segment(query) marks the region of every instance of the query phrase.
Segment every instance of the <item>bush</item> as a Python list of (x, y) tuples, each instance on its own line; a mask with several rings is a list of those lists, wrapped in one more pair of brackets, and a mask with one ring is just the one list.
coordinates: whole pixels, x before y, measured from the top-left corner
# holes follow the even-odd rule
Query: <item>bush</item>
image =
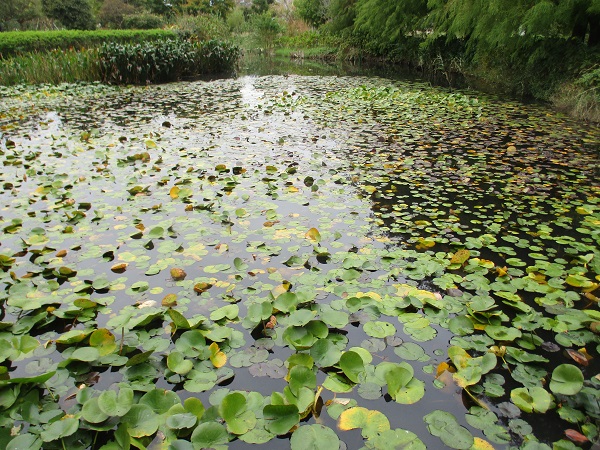
[(115, 43), (103, 45), (99, 52), (100, 66), (102, 81), (120, 84), (144, 84), (174, 81), (186, 76), (191, 76), (209, 73), (215, 73), (233, 69), (239, 56), (239, 50), (234, 46), (217, 41), (199, 42), (193, 42), (174, 39), (137, 44), (119, 44)]
[(122, 27), (126, 29), (134, 29), (145, 30), (161, 28), (164, 24), (163, 17), (154, 14), (144, 13), (142, 14), (136, 14), (128, 15), (124, 17), (122, 23)]
[(223, 40), (229, 38), (230, 33), (224, 21), (218, 17), (213, 15), (201, 15), (195, 16), (187, 15), (177, 16), (174, 28), (174, 30), (181, 38), (199, 41), (218, 40)]
[(114, 28), (120, 28), (122, 25), (124, 17), (135, 13), (136, 9), (134, 6), (126, 3), (122, 0), (104, 0), (98, 16), (102, 26)]
[(245, 20), (244, 11), (242, 7), (237, 7), (227, 16), (226, 21), (228, 27), (230, 31), (235, 32), (241, 32), (245, 25)]
[(256, 34), (258, 41), (256, 45), (269, 49), (273, 47), (275, 39), (284, 31), (284, 27), (280, 23), (277, 18), (268, 13), (264, 13), (259, 15), (254, 16), (251, 23), (252, 27)]
[(92, 30), (96, 28), (96, 24), (91, 4), (89, 0), (43, 0), (43, 8), (48, 17), (58, 20), (66, 29)]
[(159, 30), (138, 31), (124, 30), (80, 31), (68, 30), (70, 31), (49, 31), (5, 32), (0, 35), (0, 59), (31, 52), (73, 48), (77, 49), (97, 47), (104, 43), (109, 42), (127, 43), (152, 41), (170, 38), (174, 38), (175, 34), (171, 31)]

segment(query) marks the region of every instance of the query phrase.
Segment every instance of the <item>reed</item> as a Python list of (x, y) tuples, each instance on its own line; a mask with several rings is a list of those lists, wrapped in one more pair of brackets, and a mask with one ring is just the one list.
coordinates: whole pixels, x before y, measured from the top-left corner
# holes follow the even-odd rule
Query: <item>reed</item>
[(100, 69), (97, 49), (74, 50), (76, 49), (60, 50), (56, 49), (51, 51), (33, 52), (17, 56), (8, 59), (0, 60), (0, 84), (8, 86), (19, 84), (35, 84), (46, 83), (55, 84), (67, 82), (69, 83), (81, 81), (100, 81)]

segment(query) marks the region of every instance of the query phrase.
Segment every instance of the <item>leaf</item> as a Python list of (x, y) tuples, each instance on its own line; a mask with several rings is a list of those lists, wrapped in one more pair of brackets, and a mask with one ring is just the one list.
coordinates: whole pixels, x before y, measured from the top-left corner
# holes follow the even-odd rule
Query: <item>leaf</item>
[(535, 412), (544, 413), (553, 406), (552, 397), (544, 388), (535, 386), (537, 387), (525, 388), (516, 388), (511, 391), (511, 399), (516, 406), (520, 409), (528, 413)]
[(358, 428), (362, 428), (361, 432), (364, 438), (368, 438), (373, 437), (380, 433), (390, 429), (390, 425), (389, 421), (385, 415), (378, 411), (373, 410), (369, 410), (363, 407), (353, 407), (342, 412), (338, 420), (338, 426), (341, 430), (346, 431)]
[(73, 434), (78, 430), (79, 426), (79, 420), (75, 418), (69, 417), (64, 417), (61, 419), (51, 423), (46, 427), (43, 430), (40, 435), (41, 439), (45, 442), (49, 442), (53, 441), (69, 436)]
[(109, 416), (115, 416), (120, 417), (125, 415), (133, 406), (133, 390), (129, 388), (123, 387), (117, 392), (113, 390), (102, 391), (98, 399), (98, 406), (103, 413)]
[(204, 422), (197, 426), (194, 430), (191, 436), (191, 442), (194, 444), (195, 448), (213, 448), (217, 446), (225, 444), (229, 442), (229, 434), (224, 426), (216, 422)]
[(128, 263), (118, 263), (120, 264), (116, 264), (111, 267), (111, 271), (117, 273), (122, 273), (127, 269), (128, 265)]
[(349, 380), (355, 383), (359, 383), (359, 375), (365, 372), (365, 368), (363, 360), (356, 352), (352, 351), (345, 351), (341, 356), (339, 363), (340, 367)]
[(131, 408), (121, 419), (122, 423), (124, 423), (127, 428), (127, 430), (132, 437), (139, 438), (153, 435), (158, 429), (160, 422), (159, 416), (153, 412), (149, 406), (142, 404), (134, 404)]
[(184, 280), (187, 275), (185, 271), (183, 269), (179, 268), (172, 268), (170, 271), (171, 278), (175, 281), (179, 281)]
[(587, 437), (576, 430), (571, 429), (567, 429), (564, 433), (567, 438), (571, 441), (581, 445), (586, 443), (590, 441)]
[(227, 360), (227, 357), (224, 352), (220, 351), (218, 344), (214, 342), (209, 346), (210, 356), (210, 360), (214, 366), (214, 367), (219, 368), (225, 365)]
[(551, 391), (556, 394), (569, 395), (576, 395), (583, 387), (584, 378), (580, 369), (574, 365), (568, 364), (563, 364), (558, 366), (553, 370), (549, 386)]
[(471, 253), (468, 249), (462, 249), (455, 252), (450, 261), (451, 264), (457, 264), (461, 265), (465, 263), (469, 258)]
[(295, 430), (290, 440), (291, 450), (337, 450), (340, 445), (340, 441), (337, 435), (332, 429), (320, 424), (315, 424), (311, 425), (304, 425)]
[(263, 414), (265, 421), (265, 428), (269, 431), (277, 435), (282, 435), (287, 433), (294, 426), (298, 424), (300, 417), (298, 409), (296, 405), (266, 405), (263, 409)]
[(448, 412), (439, 410), (435, 410), (424, 417), (426, 423), (429, 431), (433, 435), (439, 437), (445, 445), (454, 449), (470, 449), (474, 444), (474, 439), (471, 433), (465, 428), (460, 425), (452, 414)]
[(191, 371), (193, 367), (192, 361), (186, 360), (183, 354), (179, 352), (171, 352), (167, 357), (167, 366), (171, 371), (176, 373), (180, 375), (185, 375)]
[(247, 403), (246, 398), (242, 393), (235, 392), (224, 397), (219, 406), (219, 412), (221, 416), (226, 422), (228, 431), (234, 434), (240, 435), (244, 434), (254, 427), (257, 419), (253, 411), (247, 410)]
[(305, 237), (306, 239), (310, 241), (314, 244), (317, 244), (321, 242), (321, 236), (319, 232), (316, 228), (311, 228), (306, 232)]
[(396, 332), (396, 328), (391, 323), (380, 321), (372, 321), (365, 323), (363, 327), (366, 334), (372, 337), (379, 338), (383, 338), (394, 335)]

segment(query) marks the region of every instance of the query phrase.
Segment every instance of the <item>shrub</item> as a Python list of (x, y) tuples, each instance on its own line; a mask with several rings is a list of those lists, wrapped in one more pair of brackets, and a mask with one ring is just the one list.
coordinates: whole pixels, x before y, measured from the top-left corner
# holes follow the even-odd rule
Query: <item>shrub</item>
[(280, 23), (277, 18), (268, 13), (264, 13), (259, 15), (254, 16), (251, 23), (258, 40), (257, 45), (269, 49), (273, 47), (275, 39), (284, 31), (284, 27)]
[(128, 15), (124, 17), (122, 23), (122, 27), (126, 29), (134, 29), (145, 30), (161, 28), (164, 24), (163, 17), (154, 14), (144, 13), (141, 14), (134, 14)]
[(92, 30), (96, 28), (96, 24), (91, 4), (89, 0), (43, 0), (43, 8), (48, 17), (58, 20), (66, 29)]
[(224, 21), (218, 17), (213, 15), (201, 15), (195, 16), (187, 15), (177, 16), (174, 28), (174, 30), (181, 38), (202, 41), (227, 39), (230, 35), (229, 31)]
[(128, 30), (76, 31), (72, 30), (64, 31), (47, 31), (7, 32), (0, 34), (0, 59), (31, 52), (73, 48), (77, 49), (97, 47), (106, 42), (115, 42), (124, 43), (152, 41), (170, 38), (174, 38), (175, 34), (171, 31), (161, 30), (134, 31)]
[(124, 17), (135, 13), (136, 9), (135, 7), (121, 0), (104, 0), (98, 16), (101, 23), (104, 27), (120, 28), (122, 25)]
[(230, 31), (235, 32), (240, 32), (243, 30), (245, 23), (244, 9), (240, 7), (237, 7), (227, 16), (226, 21), (228, 27)]
[(216, 41), (200, 42), (193, 42), (173, 39), (139, 44), (119, 44), (115, 43), (103, 45), (99, 52), (100, 66), (102, 81), (120, 84), (144, 84), (174, 81), (186, 76), (192, 76), (207, 73), (215, 73), (233, 69), (240, 53), (237, 48), (231, 45)]

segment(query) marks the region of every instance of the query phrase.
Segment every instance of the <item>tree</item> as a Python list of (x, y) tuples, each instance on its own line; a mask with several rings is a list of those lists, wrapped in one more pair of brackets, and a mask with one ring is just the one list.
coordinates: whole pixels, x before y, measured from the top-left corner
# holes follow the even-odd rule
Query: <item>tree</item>
[(252, 3), (250, 9), (251, 14), (261, 14), (267, 12), (269, 8), (274, 2), (274, 0), (252, 0)]
[(327, 16), (327, 5), (321, 0), (294, 0), (294, 4), (298, 16), (310, 25), (316, 27), (325, 23)]
[(47, 16), (60, 22), (66, 29), (81, 29), (79, 30), (95, 29), (96, 26), (91, 3), (87, 0), (43, 0), (43, 9)]
[(170, 17), (175, 14), (177, 9), (181, 7), (184, 2), (183, 0), (143, 0), (143, 6), (147, 9), (154, 14)]
[(17, 22), (22, 29), (25, 22), (42, 17), (42, 9), (41, 0), (2, 0), (0, 3), (0, 29), (2, 29), (11, 21)]
[(358, 31), (362, 31), (373, 36), (377, 36), (381, 41), (393, 42), (405, 35), (421, 30), (424, 20), (428, 13), (427, 0), (358, 0), (356, 7), (356, 12), (355, 27)]
[(118, 28), (122, 26), (124, 16), (133, 14), (137, 11), (135, 7), (120, 0), (105, 0), (100, 9), (98, 17), (103, 26), (108, 26)]
[(225, 18), (228, 12), (232, 10), (235, 5), (234, 0), (188, 0), (182, 5), (182, 9), (189, 14), (195, 15), (202, 14), (209, 14), (216, 15), (222, 18)]
[(349, 30), (353, 27), (356, 17), (356, 0), (331, 0), (327, 14), (329, 21), (329, 29), (333, 32), (341, 32), (345, 30)]

